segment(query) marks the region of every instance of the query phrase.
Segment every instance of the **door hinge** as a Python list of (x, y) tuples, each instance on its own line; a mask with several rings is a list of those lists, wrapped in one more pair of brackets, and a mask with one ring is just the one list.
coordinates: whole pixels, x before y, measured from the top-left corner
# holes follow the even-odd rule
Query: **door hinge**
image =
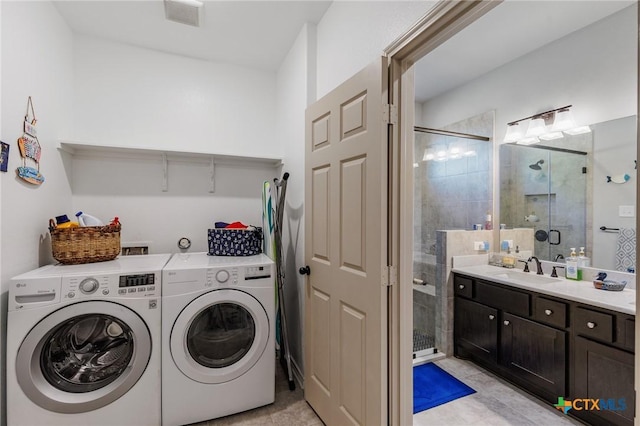
[(396, 106), (391, 104), (384, 104), (383, 109), (383, 121), (386, 125), (387, 124), (397, 125), (398, 121), (398, 111)]
[(393, 286), (397, 284), (397, 267), (395, 266), (385, 266), (383, 269), (383, 286), (388, 287)]

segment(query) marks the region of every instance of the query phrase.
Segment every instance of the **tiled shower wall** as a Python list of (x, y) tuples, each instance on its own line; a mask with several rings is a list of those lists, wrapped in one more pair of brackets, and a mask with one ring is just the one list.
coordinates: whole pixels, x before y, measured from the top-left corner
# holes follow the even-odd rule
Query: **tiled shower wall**
[[(553, 260), (557, 254), (569, 255), (570, 247), (590, 246), (591, 242), (587, 240), (587, 224), (590, 223), (592, 180), (584, 171), (591, 170), (591, 155), (561, 152), (525, 146), (508, 144), (500, 146), (500, 206), (501, 222), (506, 224), (507, 228), (527, 227), (542, 231), (558, 230), (560, 237), (554, 232), (546, 239), (541, 241), (535, 240), (534, 253), (542, 259)], [(569, 149), (588, 153), (592, 152), (592, 133), (570, 136), (551, 141), (545, 141), (544, 145)], [(535, 222), (524, 219), (533, 213), (539, 221)], [(539, 170), (529, 167), (538, 163)], [(559, 240), (559, 244), (549, 245)]]
[[(490, 111), (444, 127), (444, 130), (489, 137), (489, 142), (470, 139), (420, 133), (415, 133), (414, 202), (414, 256), (413, 269), (414, 277), (435, 286), (435, 300), (430, 300), (430, 304), (435, 301), (435, 316), (433, 309), (425, 309), (424, 297), (414, 298), (414, 328), (435, 331), (436, 347), (446, 353), (452, 353), (447, 346), (453, 343), (442, 333), (452, 332), (452, 319), (450, 326), (447, 316), (452, 316), (452, 299), (448, 300), (449, 292), (445, 285), (446, 281), (440, 272), (437, 257), (443, 254), (443, 247), (438, 244), (438, 234), (444, 230), (471, 230), (476, 223), (484, 223), (485, 215), (492, 210), (493, 198), (493, 146), (494, 112)], [(449, 149), (453, 144), (466, 150), (474, 150), (476, 155), (445, 161), (422, 161), (426, 149)], [(485, 240), (491, 241), (491, 231), (478, 231), (486, 233)], [(429, 315), (415, 315), (417, 311)], [(451, 309), (446, 306), (450, 301)]]
[[(473, 224), (484, 223), (486, 214), (492, 210), (493, 160), (493, 141), (486, 142), (470, 139), (415, 132), (414, 195), (414, 251), (435, 256), (436, 230), (473, 229)], [(491, 111), (447, 126), (442, 130), (446, 130), (493, 138), (494, 112)], [(422, 161), (425, 151), (429, 149), (435, 151), (450, 148), (455, 145), (462, 149), (475, 151), (475, 155), (446, 161)]]

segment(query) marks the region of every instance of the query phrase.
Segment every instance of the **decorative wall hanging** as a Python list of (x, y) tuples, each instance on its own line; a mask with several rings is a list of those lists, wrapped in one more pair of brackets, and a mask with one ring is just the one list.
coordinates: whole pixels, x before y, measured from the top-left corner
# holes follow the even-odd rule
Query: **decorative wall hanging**
[[(29, 95), (24, 122), (24, 131), (22, 136), (17, 141), (21, 156), (23, 160), (23, 165), (17, 168), (16, 172), (19, 177), (27, 182), (38, 186), (44, 182), (44, 177), (39, 170), (41, 151), (41, 147), (37, 137), (36, 121), (37, 122), (31, 97)], [(35, 162), (36, 167), (28, 167), (26, 164), (28, 158), (31, 161)]]
[(0, 154), (0, 171), (3, 172), (7, 172), (8, 164), (8, 160), (10, 145), (6, 143), (0, 141), (0, 145), (1, 149)]
[(620, 175), (607, 176), (607, 183), (611, 182), (621, 184), (625, 183), (630, 180), (630, 175), (626, 174), (618, 174)]

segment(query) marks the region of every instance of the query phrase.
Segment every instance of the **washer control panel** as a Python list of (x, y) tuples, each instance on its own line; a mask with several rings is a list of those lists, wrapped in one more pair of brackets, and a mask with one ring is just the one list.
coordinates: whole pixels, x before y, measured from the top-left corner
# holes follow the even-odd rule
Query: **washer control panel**
[(62, 277), (62, 286), (61, 299), (69, 301), (89, 297), (157, 297), (161, 295), (160, 288), (156, 283), (159, 282), (159, 273), (138, 273), (140, 274), (117, 275), (71, 276)]

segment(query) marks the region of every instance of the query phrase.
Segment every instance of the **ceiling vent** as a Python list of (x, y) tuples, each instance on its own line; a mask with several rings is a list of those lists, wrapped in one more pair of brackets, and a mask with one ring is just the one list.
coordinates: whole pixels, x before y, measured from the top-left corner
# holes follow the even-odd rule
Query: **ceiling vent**
[(197, 27), (200, 27), (200, 16), (203, 4), (201, 1), (193, 0), (164, 0), (165, 14), (167, 19), (176, 22)]

